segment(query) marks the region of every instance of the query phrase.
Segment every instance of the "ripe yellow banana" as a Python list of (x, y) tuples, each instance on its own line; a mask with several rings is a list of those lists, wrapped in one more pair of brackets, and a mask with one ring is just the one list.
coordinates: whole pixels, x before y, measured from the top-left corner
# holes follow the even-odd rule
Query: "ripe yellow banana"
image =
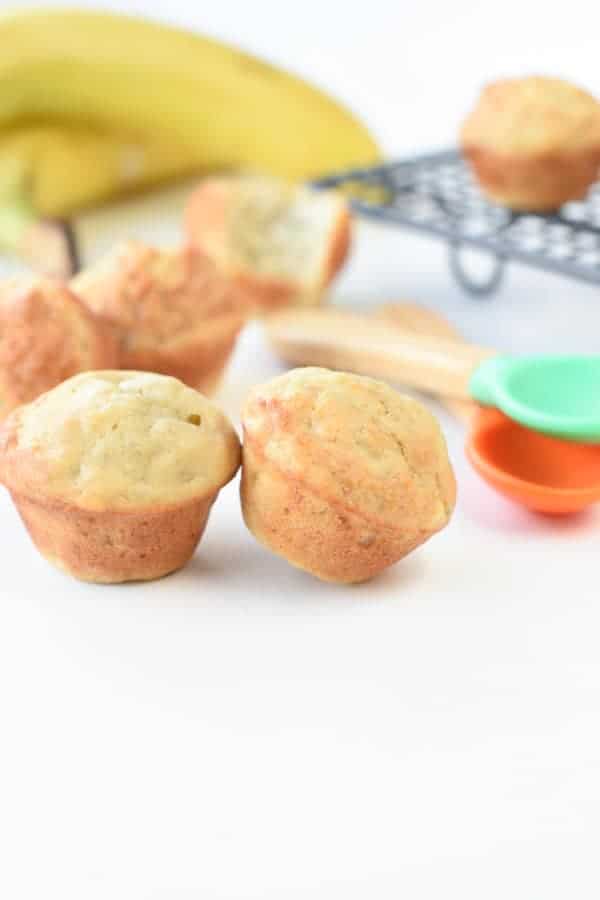
[(125, 135), (103, 133), (90, 127), (66, 126), (55, 124), (29, 124), (0, 132), (0, 199), (8, 193), (15, 194), (18, 185), (36, 212), (44, 216), (65, 216), (120, 194), (193, 171), (193, 161), (185, 150), (167, 141), (150, 143)]
[(3, 169), (13, 171), (18, 160), (21, 181), (29, 186), (31, 206), (43, 214), (64, 215), (132, 189), (184, 174), (234, 168), (259, 169), (291, 179), (304, 179), (351, 165), (372, 163), (378, 156), (377, 147), (367, 130), (342, 106), (304, 81), (221, 43), (144, 20), (106, 13), (69, 10), (33, 10), (0, 16), (0, 189)]

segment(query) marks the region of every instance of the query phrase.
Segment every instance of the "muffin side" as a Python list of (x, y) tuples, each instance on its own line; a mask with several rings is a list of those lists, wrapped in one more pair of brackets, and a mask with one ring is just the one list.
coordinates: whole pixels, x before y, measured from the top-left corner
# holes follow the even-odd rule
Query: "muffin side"
[(77, 373), (89, 370), (111, 368), (116, 364), (116, 346), (107, 329), (63, 283), (49, 279), (16, 278), (5, 282), (0, 288), (0, 418), (4, 418), (13, 408), (30, 401)]
[(348, 508), (330, 496), (326, 497), (302, 480), (291, 477), (266, 460), (263, 454), (245, 437), (240, 491), (244, 521), (251, 532), (259, 542), (294, 566), (308, 572), (322, 580), (337, 583), (360, 583), (368, 580), (412, 551), (431, 536), (431, 531), (410, 527), (404, 530), (371, 520), (352, 507)]
[(598, 176), (600, 164), (600, 146), (595, 150), (548, 155), (538, 159), (525, 159), (517, 156), (505, 157), (481, 147), (465, 147), (463, 153), (469, 161), (483, 191), (490, 200), (515, 211), (552, 212), (566, 203), (583, 199)]
[(241, 292), (221, 275), (207, 256), (191, 248), (180, 250), (161, 250), (131, 240), (100, 263), (75, 278), (72, 285), (92, 311), (108, 323), (118, 342), (120, 368), (151, 371), (176, 377), (195, 389), (208, 393), (216, 388), (247, 315), (246, 304)]
[(76, 505), (45, 501), (11, 490), (11, 497), (38, 551), (51, 564), (79, 580), (100, 583), (119, 583), (129, 581), (148, 581), (163, 577), (185, 566), (194, 553), (205, 529), (216, 494), (171, 508), (131, 512), (113, 512), (82, 509)]

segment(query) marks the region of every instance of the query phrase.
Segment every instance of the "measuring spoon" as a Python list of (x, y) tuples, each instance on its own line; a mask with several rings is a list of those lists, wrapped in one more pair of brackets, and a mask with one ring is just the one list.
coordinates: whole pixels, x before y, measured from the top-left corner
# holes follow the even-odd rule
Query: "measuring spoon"
[(492, 350), (459, 344), (448, 339), (393, 332), (381, 321), (356, 314), (330, 309), (290, 309), (269, 315), (266, 325), (271, 341), (285, 360), (319, 365), (319, 360), (333, 355), (338, 361), (334, 367), (395, 379), (419, 389), (464, 400), (473, 398), (483, 404), (497, 407), (512, 419), (538, 431), (572, 440), (600, 442), (600, 356), (571, 356), (543, 355), (518, 357), (500, 356)]
[[(481, 476), (500, 492), (531, 509), (547, 513), (560, 514), (576, 512), (600, 500), (600, 447), (561, 440), (525, 428), (495, 409), (478, 407), (474, 402), (445, 396), (444, 402), (453, 413), (471, 428), (466, 448), (468, 457)], [(300, 364), (317, 364), (403, 380), (397, 366), (390, 367), (390, 357), (379, 358), (372, 348), (367, 361), (364, 356), (364, 349), (354, 356), (347, 340), (336, 344), (336, 338), (343, 334), (346, 314), (336, 315), (333, 323), (329, 310), (316, 311), (320, 321), (321, 342), (306, 342), (306, 334), (290, 334), (288, 328), (283, 335), (277, 328), (271, 334), (276, 350), (289, 362)], [(379, 318), (387, 334), (404, 344), (409, 332), (414, 336), (427, 335), (458, 344), (460, 337), (448, 322), (433, 311), (411, 304), (395, 304), (382, 309)], [(368, 328), (373, 318), (354, 316), (353, 325)], [(336, 331), (323, 339), (333, 324)], [(433, 385), (426, 385), (430, 393), (437, 393)]]

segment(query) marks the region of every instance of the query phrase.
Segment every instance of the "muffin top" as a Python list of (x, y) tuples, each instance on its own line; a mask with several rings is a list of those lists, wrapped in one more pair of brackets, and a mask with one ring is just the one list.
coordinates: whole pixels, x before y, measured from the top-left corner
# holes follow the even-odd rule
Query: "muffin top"
[(366, 377), (309, 367), (293, 370), (251, 391), (243, 415), (245, 438), (254, 450), (282, 472), (302, 482), (314, 492), (390, 526), (401, 526), (406, 516), (411, 516), (411, 525), (425, 530), (438, 528), (447, 521), (455, 501), (455, 484), (443, 435), (434, 417), (417, 401), (398, 393), (384, 383)]
[(116, 349), (102, 326), (75, 295), (63, 283), (49, 279), (14, 278), (0, 285), (0, 419), (8, 414), (14, 407), (31, 400), (78, 372), (114, 365)]
[(245, 303), (239, 291), (229, 283), (207, 256), (193, 248), (165, 250), (130, 241), (119, 247), (100, 263), (77, 276), (70, 284), (92, 311), (111, 322), (116, 330), (124, 349), (136, 349), (185, 343), (200, 328), (223, 328), (229, 334), (233, 322), (240, 322), (245, 312)]
[(40, 495), (88, 509), (124, 511), (170, 506), (212, 494), (233, 477), (238, 468), (240, 451), (238, 438), (226, 417), (202, 395), (173, 378), (154, 374), (125, 371), (101, 371), (75, 376), (31, 403), (14, 411), (0, 430), (0, 480), (12, 491), (35, 497)]
[(485, 146), (496, 152), (509, 155), (528, 153), (539, 154), (580, 150), (590, 147), (600, 148), (600, 104), (592, 95), (577, 86), (556, 78), (532, 76), (523, 78), (504, 79), (490, 84), (484, 88), (474, 109), (466, 120), (461, 131), (461, 140), (464, 146)]

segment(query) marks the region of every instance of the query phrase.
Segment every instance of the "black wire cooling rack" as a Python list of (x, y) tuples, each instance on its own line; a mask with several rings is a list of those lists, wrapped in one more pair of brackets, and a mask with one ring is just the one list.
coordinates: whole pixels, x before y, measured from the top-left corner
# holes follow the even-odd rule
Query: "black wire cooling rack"
[[(508, 261), (512, 260), (588, 282), (600, 284), (600, 183), (593, 186), (585, 200), (566, 204), (554, 213), (515, 212), (488, 202), (481, 193), (459, 151), (449, 150), (368, 168), (356, 169), (322, 178), (314, 182), (315, 187), (337, 187), (347, 193), (354, 211), (367, 217), (414, 229), (440, 238), (448, 242), (451, 271), (463, 288), (475, 295), (491, 294), (500, 284)], [(471, 277), (464, 266), (462, 252), (467, 246), (490, 253), (492, 264), (488, 276), (481, 281)]]

